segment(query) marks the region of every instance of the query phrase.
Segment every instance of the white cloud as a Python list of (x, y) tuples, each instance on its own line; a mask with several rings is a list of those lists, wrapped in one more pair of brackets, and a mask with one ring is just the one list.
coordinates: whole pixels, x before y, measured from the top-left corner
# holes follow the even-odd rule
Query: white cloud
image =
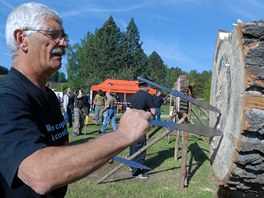
[(10, 4), (6, 1), (4, 0), (0, 0), (0, 3), (4, 4), (4, 5), (13, 10), (13, 9), (16, 7)]
[(228, 11), (233, 13), (231, 14), (235, 14), (240, 18), (244, 21), (258, 20), (263, 19), (264, 6), (263, 1), (254, 0), (248, 1), (246, 1), (244, 0), (243, 3), (239, 4), (236, 2), (228, 2), (227, 4), (227, 8), (231, 11)]
[(250, 4), (256, 8), (257, 9), (264, 10), (264, 7), (263, 0), (251, 0), (250, 3)]
[(81, 15), (89, 13), (115, 13), (124, 12), (128, 12), (146, 7), (149, 3), (142, 4), (124, 7), (116, 8), (106, 8), (98, 6), (94, 4), (80, 5), (79, 3), (74, 5), (79, 7), (76, 7), (73, 9), (69, 11), (62, 12), (61, 15), (63, 17), (81, 16)]
[[(192, 5), (196, 4), (194, 5), (203, 5), (208, 2), (210, 2), (210, 0), (152, 0), (152, 5), (168, 7), (169, 5), (169, 7), (174, 6), (185, 5), (186, 7), (186, 4)], [(145, 2), (149, 2), (149, 0), (145, 0)]]
[(189, 56), (189, 55), (179, 49), (182, 49), (178, 46), (177, 41), (166, 43), (164, 41), (160, 41), (156, 40), (145, 39), (143, 44), (143, 48), (146, 54), (149, 55), (154, 51), (156, 51), (161, 57), (165, 64), (168, 64), (168, 66), (180, 66), (178, 67), (189, 65), (190, 67), (198, 64)]

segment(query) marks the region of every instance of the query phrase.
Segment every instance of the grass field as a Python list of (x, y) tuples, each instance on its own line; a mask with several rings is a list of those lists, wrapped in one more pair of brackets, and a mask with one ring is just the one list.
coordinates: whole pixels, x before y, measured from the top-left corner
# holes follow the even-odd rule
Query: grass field
[[(208, 138), (194, 135), (189, 135), (187, 168), (188, 178), (188, 184), (184, 190), (179, 190), (179, 177), (181, 165), (181, 143), (180, 145), (179, 160), (175, 161), (173, 157), (174, 155), (175, 136), (170, 137), (170, 143), (167, 143), (167, 138), (165, 137), (147, 150), (147, 154), (146, 165), (152, 169), (149, 173), (150, 177), (146, 180), (137, 179), (132, 177), (130, 172), (128, 166), (124, 166), (101, 183), (97, 185), (97, 181), (111, 170), (116, 167), (119, 163), (115, 162), (112, 164), (106, 164), (98, 170), (87, 177), (70, 185), (66, 197), (69, 198), (95, 197), (102, 198), (122, 198), (126, 197), (137, 198), (141, 197), (145, 198), (171, 198), (175, 197), (184, 198), (212, 198), (216, 197), (217, 187), (214, 183), (208, 156), (209, 152), (209, 147)], [(98, 131), (101, 127), (90, 124), (85, 127), (84, 131), (85, 135), (72, 137), (70, 134), (70, 140), (71, 144), (77, 144), (92, 140), (98, 136)], [(128, 149), (119, 154), (120, 157), (125, 157), (128, 153)], [(162, 110), (162, 114), (167, 114), (169, 109), (165, 106)], [(149, 140), (150, 141), (166, 129), (162, 129)], [(109, 125), (107, 133), (111, 131), (111, 126)]]

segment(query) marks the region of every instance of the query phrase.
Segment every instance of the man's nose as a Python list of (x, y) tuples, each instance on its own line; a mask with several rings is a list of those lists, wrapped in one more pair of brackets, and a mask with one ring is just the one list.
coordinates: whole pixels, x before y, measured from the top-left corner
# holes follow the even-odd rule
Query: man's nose
[(67, 38), (63, 37), (61, 37), (59, 41), (59, 45), (62, 46), (64, 46), (66, 49), (68, 46), (69, 40)]

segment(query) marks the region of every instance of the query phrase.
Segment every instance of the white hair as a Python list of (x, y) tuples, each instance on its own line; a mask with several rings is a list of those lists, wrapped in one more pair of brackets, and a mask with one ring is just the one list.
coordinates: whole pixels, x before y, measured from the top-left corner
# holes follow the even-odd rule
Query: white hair
[(14, 31), (18, 29), (24, 29), (28, 28), (37, 29), (41, 29), (45, 28), (45, 19), (50, 17), (62, 24), (62, 19), (56, 11), (42, 4), (33, 2), (29, 2), (31, 3), (26, 3), (19, 6), (12, 11), (8, 16), (6, 23), (6, 42), (8, 47), (10, 48), (12, 55), (13, 59), (17, 54), (18, 46), (16, 41), (15, 40), (14, 35)]

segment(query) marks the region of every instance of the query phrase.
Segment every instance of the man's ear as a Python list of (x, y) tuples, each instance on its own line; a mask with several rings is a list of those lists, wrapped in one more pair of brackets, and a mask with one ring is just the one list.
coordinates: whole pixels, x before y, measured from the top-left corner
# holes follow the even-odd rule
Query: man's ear
[(18, 46), (20, 46), (18, 47), (24, 51), (27, 51), (27, 43), (25, 37), (24, 31), (21, 29), (16, 29), (14, 32), (14, 37)]

